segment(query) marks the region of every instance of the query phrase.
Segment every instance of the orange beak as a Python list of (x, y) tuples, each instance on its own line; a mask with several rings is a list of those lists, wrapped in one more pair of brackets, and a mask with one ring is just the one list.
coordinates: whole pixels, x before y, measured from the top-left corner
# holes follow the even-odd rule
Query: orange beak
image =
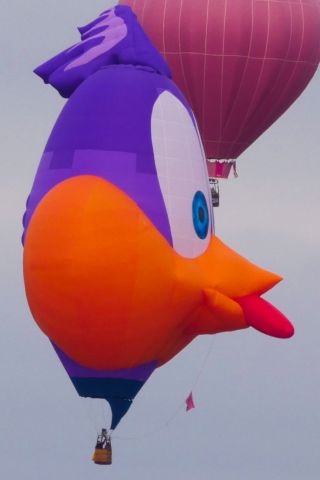
[(271, 336), (282, 338), (287, 338), (293, 335), (294, 331), (292, 325), (281, 313), (260, 297), (264, 293), (269, 290), (282, 280), (279, 276), (256, 266), (223, 244), (218, 238), (214, 236), (207, 252), (196, 260), (197, 265), (201, 274), (201, 282), (204, 286), (203, 291), (204, 301), (195, 314), (195, 318), (189, 327), (189, 331), (200, 333), (213, 333), (244, 328), (251, 326)]
[(174, 356), (197, 335), (240, 329), (252, 326), (266, 333), (281, 337), (290, 337), (294, 329), (285, 317), (259, 296), (280, 282), (280, 277), (258, 268), (225, 246), (217, 237), (213, 237), (208, 250), (197, 259), (187, 259), (177, 254), (133, 200), (115, 186), (96, 176), (79, 176), (63, 182), (49, 192), (35, 212), (28, 229), (25, 246), (24, 269), (27, 297), (34, 317), (41, 328), (63, 351), (80, 364), (97, 369), (113, 369), (128, 368), (157, 360), (162, 364)]

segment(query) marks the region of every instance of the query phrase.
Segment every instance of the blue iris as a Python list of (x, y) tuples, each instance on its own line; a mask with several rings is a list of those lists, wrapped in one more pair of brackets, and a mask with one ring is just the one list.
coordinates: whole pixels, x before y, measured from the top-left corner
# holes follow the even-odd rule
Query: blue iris
[(207, 237), (209, 226), (209, 214), (208, 207), (206, 199), (204, 195), (201, 191), (197, 191), (194, 197), (192, 206), (193, 220), (194, 227), (197, 234), (200, 239), (204, 239)]

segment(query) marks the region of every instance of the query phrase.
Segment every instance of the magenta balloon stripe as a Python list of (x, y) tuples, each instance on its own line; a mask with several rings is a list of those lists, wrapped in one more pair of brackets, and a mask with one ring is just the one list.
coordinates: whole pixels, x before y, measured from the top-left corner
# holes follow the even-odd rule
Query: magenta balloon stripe
[(178, 33), (179, 43), (179, 57), (181, 69), (182, 73), (183, 81), (185, 88), (184, 90), (188, 100), (194, 103), (195, 99), (193, 97), (192, 92), (189, 87), (189, 83), (187, 78), (186, 71), (184, 63), (184, 56), (182, 53), (182, 20), (183, 4), (183, 0), (181, 0), (180, 3), (179, 18), (178, 29), (179, 35)]
[[(305, 34), (307, 33), (305, 27), (305, 12), (304, 5), (309, 5), (300, 0), (301, 14), (302, 28), (300, 46), (300, 50), (292, 72), (290, 78), (287, 82), (285, 86), (282, 86), (281, 94), (276, 102), (273, 103), (273, 108), (271, 108), (265, 119), (266, 124), (270, 125), (273, 121), (273, 118), (277, 117), (277, 111), (281, 111), (282, 114), (286, 108), (282, 105), (284, 100), (288, 95), (288, 91), (292, 88), (292, 81), (297, 71), (298, 66), (301, 61), (302, 50), (305, 42)], [(291, 12), (293, 17), (293, 10), (291, 5)], [(292, 43), (292, 34), (290, 40)], [(299, 18), (298, 14), (295, 19)]]
[(207, 81), (206, 83), (207, 78), (206, 74), (207, 64), (207, 60), (208, 38), (209, 18), (209, 14), (210, 0), (207, 0), (206, 12), (205, 37), (205, 54), (204, 59), (203, 80), (203, 85), (202, 104), (201, 121), (201, 125), (205, 125), (205, 109), (206, 97)]
[[(226, 131), (229, 124), (233, 117), (234, 112), (238, 103), (245, 81), (249, 63), (250, 55), (252, 50), (253, 42), (253, 35), (254, 31), (253, 27), (254, 21), (254, 0), (250, 0), (250, 38), (248, 48), (248, 54), (243, 56), (245, 62), (241, 74), (239, 83), (234, 85), (234, 90), (232, 93), (232, 102), (231, 107), (225, 120), (223, 127), (223, 132)], [(218, 157), (219, 157), (221, 147), (227, 143), (228, 147), (223, 149), (224, 152), (229, 152), (224, 155), (227, 159), (232, 158), (232, 153), (234, 145), (239, 145), (239, 141), (235, 140), (227, 142), (223, 138), (220, 134), (220, 141), (224, 143), (219, 147)], [(227, 57), (227, 55), (224, 56)]]
[[(234, 146), (241, 138), (244, 129), (250, 116), (257, 106), (259, 99), (259, 93), (261, 94), (260, 86), (262, 77), (265, 70), (267, 54), (268, 50), (270, 35), (270, 18), (271, 14), (270, 9), (270, 2), (268, 2), (267, 23), (267, 33), (265, 41), (265, 47), (259, 74), (258, 79), (256, 82), (255, 88), (253, 89), (251, 101), (247, 107), (247, 111), (243, 117), (242, 122), (238, 126), (238, 133), (234, 140), (232, 145), (228, 153), (228, 157), (231, 157), (234, 150)], [(252, 27), (253, 30), (253, 24)]]

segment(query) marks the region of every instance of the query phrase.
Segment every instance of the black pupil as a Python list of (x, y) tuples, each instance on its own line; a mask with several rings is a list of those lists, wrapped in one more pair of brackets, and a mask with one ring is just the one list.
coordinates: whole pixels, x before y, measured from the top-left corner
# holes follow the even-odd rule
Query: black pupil
[(203, 207), (200, 207), (198, 211), (200, 221), (202, 222), (200, 223), (203, 223), (205, 219), (205, 212)]

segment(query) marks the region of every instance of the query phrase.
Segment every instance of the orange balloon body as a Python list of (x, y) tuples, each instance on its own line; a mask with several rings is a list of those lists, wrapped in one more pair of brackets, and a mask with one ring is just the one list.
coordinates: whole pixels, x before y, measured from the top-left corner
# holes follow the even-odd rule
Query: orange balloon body
[(96, 176), (79, 176), (63, 182), (50, 191), (37, 208), (29, 226), (25, 246), (24, 269), (27, 296), (34, 317), (42, 330), (67, 354), (82, 365), (98, 369), (111, 369), (126, 368), (156, 360), (164, 364), (199, 334), (219, 332), (247, 327), (241, 306), (232, 299), (256, 293), (261, 294), (279, 281), (279, 277), (256, 267), (226, 247), (214, 236), (206, 253), (195, 259), (184, 258), (177, 254), (133, 200), (112, 184)]

